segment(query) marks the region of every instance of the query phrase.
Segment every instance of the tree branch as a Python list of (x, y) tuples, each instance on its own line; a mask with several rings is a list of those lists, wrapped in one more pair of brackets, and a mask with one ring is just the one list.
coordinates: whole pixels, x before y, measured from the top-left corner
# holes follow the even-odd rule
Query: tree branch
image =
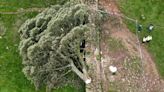
[(73, 61), (69, 58), (65, 56), (61, 53), (58, 51), (57, 51), (61, 56), (63, 58), (69, 61), (72, 68), (72, 71), (75, 73), (85, 82), (89, 79), (91, 78), (89, 77), (87, 72), (88, 71), (84, 70), (85, 68), (83, 68), (84, 73), (83, 71), (83, 74), (75, 65)]
[(90, 78), (87, 73), (83, 73), (77, 69), (77, 67), (73, 64), (75, 63), (71, 62), (72, 70), (74, 72), (85, 82), (89, 79), (90, 79)]

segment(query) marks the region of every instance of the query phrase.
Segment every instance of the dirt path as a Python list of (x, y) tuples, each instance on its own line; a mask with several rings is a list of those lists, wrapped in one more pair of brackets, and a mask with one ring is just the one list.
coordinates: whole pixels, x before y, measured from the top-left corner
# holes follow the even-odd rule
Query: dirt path
[[(112, 25), (112, 23), (106, 23), (105, 26), (109, 27), (109, 24), (112, 29), (110, 29), (110, 34), (109, 32), (105, 32), (102, 34), (109, 35), (107, 36), (111, 35), (111, 37), (116, 39), (121, 40), (122, 44), (127, 48), (129, 55), (134, 56), (141, 57), (142, 54), (141, 64), (143, 65), (141, 67), (143, 72), (142, 77), (140, 82), (145, 86), (143, 89), (144, 92), (154, 92), (153, 90), (158, 87), (159, 87), (159, 88), (158, 92), (162, 90), (162, 92), (164, 91), (163, 89), (159, 89), (163, 86), (160, 87), (161, 84), (161, 81), (155, 65), (153, 60), (151, 56), (148, 52), (144, 47), (144, 46), (139, 47), (140, 42), (138, 42), (136, 35), (135, 35), (129, 31), (129, 30), (124, 23), (123, 25), (122, 19), (122, 15), (119, 10), (115, 1), (113, 0), (100, 0), (100, 4), (106, 9), (106, 11), (116, 18), (117, 18), (117, 22), (118, 21), (121, 23), (116, 23), (120, 26)], [(103, 53), (108, 53), (106, 49), (105, 49), (101, 51), (105, 52)], [(154, 85), (150, 84), (153, 83), (154, 83)], [(141, 54), (140, 56), (140, 52), (141, 50)], [(104, 47), (105, 46), (101, 47), (104, 48)], [(109, 55), (111, 54), (106, 54)], [(109, 31), (108, 29), (107, 31)], [(112, 27), (113, 26), (115, 27)], [(142, 82), (143, 81), (145, 82)]]
[[(91, 89), (86, 91), (87, 92), (107, 92), (111, 91), (118, 92), (164, 92), (164, 88), (163, 87), (164, 85), (161, 80), (153, 60), (151, 56), (145, 48), (138, 40), (136, 35), (130, 32), (126, 25), (122, 22), (123, 20), (122, 14), (119, 10), (115, 1), (113, 0), (99, 0), (100, 5), (110, 14), (110, 16), (109, 20), (102, 25), (102, 36), (100, 44), (102, 54), (101, 55), (102, 57), (100, 61), (99, 61), (95, 59), (96, 55), (92, 55), (89, 59), (91, 66), (92, 64), (91, 72), (91, 76), (93, 80), (91, 84), (86, 86)], [(116, 75), (112, 75), (109, 70), (109, 65), (115, 65), (118, 69), (118, 71)], [(96, 47), (92, 46), (94, 47), (88, 47), (92, 49), (90, 53), (94, 53)]]

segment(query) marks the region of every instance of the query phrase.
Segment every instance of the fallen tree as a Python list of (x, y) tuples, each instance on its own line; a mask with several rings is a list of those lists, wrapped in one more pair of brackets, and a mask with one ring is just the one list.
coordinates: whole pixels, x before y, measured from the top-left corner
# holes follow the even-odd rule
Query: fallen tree
[[(88, 38), (84, 35), (86, 34), (91, 30), (91, 26), (89, 26), (94, 24), (91, 17), (91, 11), (87, 6), (83, 4), (68, 3), (62, 6), (59, 5), (53, 6), (47, 9), (38, 15), (34, 18), (27, 20), (21, 27), (19, 31), (20, 35), (20, 39), (21, 39), (19, 47), (20, 53), (23, 59), (23, 64), (24, 66), (23, 71), (25, 75), (35, 86), (36, 90), (40, 89), (41, 87), (45, 85), (47, 87), (47, 91), (49, 91), (53, 88), (60, 86), (61, 86), (69, 81), (69, 73), (73, 72), (79, 76), (85, 83), (89, 83), (92, 81), (91, 80), (87, 72), (86, 64), (84, 60), (83, 59), (83, 55), (80, 51), (80, 44), (82, 40), (86, 39)], [(96, 13), (99, 15), (96, 17), (100, 17), (99, 14), (101, 13)]]

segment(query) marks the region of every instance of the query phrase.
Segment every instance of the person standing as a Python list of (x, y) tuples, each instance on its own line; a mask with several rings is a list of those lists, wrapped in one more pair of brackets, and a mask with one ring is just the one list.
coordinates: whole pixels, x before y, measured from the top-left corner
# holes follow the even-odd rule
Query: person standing
[(137, 28), (138, 32), (141, 32), (142, 30), (143, 29), (141, 24), (138, 24)]
[(154, 25), (152, 24), (151, 23), (148, 27), (148, 32), (152, 32), (154, 29)]

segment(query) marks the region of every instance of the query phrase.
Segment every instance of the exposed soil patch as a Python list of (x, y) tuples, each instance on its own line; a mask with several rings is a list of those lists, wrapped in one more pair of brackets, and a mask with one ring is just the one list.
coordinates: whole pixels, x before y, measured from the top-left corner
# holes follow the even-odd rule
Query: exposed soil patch
[[(102, 29), (100, 45), (101, 50), (100, 56), (101, 54), (101, 60), (99, 61), (96, 59), (97, 55), (90, 55), (90, 56), (87, 61), (89, 61), (89, 62), (92, 67), (90, 68), (92, 72), (90, 72), (93, 82), (88, 86), (89, 85), (86, 86), (90, 88), (90, 90), (86, 92), (107, 92), (111, 91), (118, 92), (164, 92), (163, 84), (158, 73), (155, 65), (153, 60), (151, 56), (145, 48), (138, 40), (136, 36), (132, 33), (129, 30), (126, 26), (122, 21), (123, 20), (121, 16), (122, 15), (117, 7), (116, 1), (112, 0), (100, 0), (100, 5), (110, 14), (110, 18), (102, 25)], [(115, 65), (118, 69), (118, 73), (117, 71), (116, 75), (112, 75), (109, 70), (109, 65)], [(91, 54), (96, 50), (96, 46), (91, 46), (87, 48), (90, 48)], [(141, 44), (141, 47), (138, 45)], [(111, 41), (109, 40), (114, 39)]]

